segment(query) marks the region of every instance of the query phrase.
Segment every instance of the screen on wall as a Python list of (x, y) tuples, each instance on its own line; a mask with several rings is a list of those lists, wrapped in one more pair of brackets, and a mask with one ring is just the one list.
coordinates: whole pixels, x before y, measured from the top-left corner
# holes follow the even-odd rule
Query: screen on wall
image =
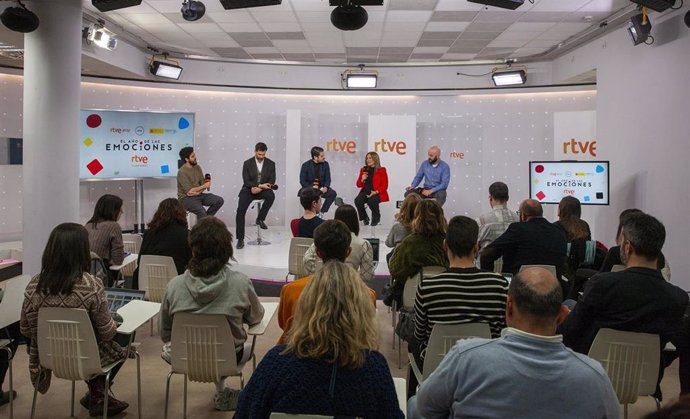
[(564, 196), (574, 196), (584, 205), (609, 205), (609, 161), (531, 161), (530, 166), (530, 197), (544, 203), (558, 204)]
[(142, 178), (151, 177), (175, 177), (178, 169), (179, 150), (185, 146), (194, 146), (194, 133), (195, 113), (189, 113), (89, 110), (81, 110), (80, 131), (80, 179)]

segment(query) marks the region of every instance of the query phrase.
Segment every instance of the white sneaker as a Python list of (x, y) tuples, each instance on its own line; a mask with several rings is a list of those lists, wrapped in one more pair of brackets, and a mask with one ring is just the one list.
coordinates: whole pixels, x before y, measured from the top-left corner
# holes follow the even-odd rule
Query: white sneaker
[(229, 388), (225, 388), (222, 392), (216, 392), (213, 398), (214, 408), (220, 411), (235, 411), (240, 391), (238, 390), (234, 390)]

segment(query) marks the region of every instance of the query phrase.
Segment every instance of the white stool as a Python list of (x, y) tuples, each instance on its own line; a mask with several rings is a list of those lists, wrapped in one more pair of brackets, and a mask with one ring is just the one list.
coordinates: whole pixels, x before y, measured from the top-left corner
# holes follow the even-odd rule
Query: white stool
[(187, 211), (186, 216), (188, 227), (188, 228), (190, 231), (195, 224), (196, 224), (197, 220), (197, 218), (195, 214), (191, 212)]
[[(262, 240), (261, 228), (257, 223), (257, 239), (253, 241), (249, 241), (247, 244), (252, 245), (256, 245), (260, 246), (265, 245), (270, 245), (271, 243), (267, 241)], [(264, 201), (264, 199), (257, 199), (253, 200), (249, 207), (253, 209), (255, 206), (257, 209), (257, 219)]]

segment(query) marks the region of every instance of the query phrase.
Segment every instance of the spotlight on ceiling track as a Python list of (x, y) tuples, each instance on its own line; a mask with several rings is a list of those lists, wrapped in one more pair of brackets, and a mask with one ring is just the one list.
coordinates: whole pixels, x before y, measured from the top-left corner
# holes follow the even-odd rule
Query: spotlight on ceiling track
[(178, 80), (180, 77), (183, 69), (177, 61), (168, 58), (167, 54), (161, 55), (159, 60), (156, 59), (157, 55), (153, 55), (149, 67), (149, 71), (154, 75), (160, 77)]
[(499, 8), (514, 10), (523, 5), (525, 0), (466, 0), (471, 2)]
[(20, 7), (7, 7), (0, 15), (0, 21), (10, 30), (23, 33), (28, 33), (37, 29), (39, 25), (39, 20), (36, 14), (27, 9), (21, 1), (16, 1)]
[(191, 0), (184, 0), (182, 4), (181, 12), (183, 18), (187, 21), (195, 21), (201, 19), (204, 15), (206, 10), (205, 6), (201, 1)]
[(83, 37), (89, 45), (92, 43), (101, 48), (113, 51), (117, 46), (117, 40), (114, 33), (106, 28), (104, 20), (100, 20), (96, 23), (93, 23), (83, 29)]
[(662, 12), (668, 9), (673, 7), (676, 1), (677, 0), (631, 0), (632, 2), (658, 12)]
[(225, 10), (236, 9), (265, 6), (277, 5), (281, 4), (282, 0), (220, 0), (221, 3)]
[(526, 67), (522, 66), (511, 66), (512, 62), (508, 62), (507, 68), (494, 68), (492, 72), (492, 79), (496, 87), (508, 86), (523, 85), (526, 81)]
[(378, 6), (383, 4), (383, 0), (330, 0), (330, 6), (336, 6), (332, 12), (330, 18), (333, 25), (340, 30), (349, 31), (361, 29), (368, 22), (368, 12), (361, 6), (369, 5)]
[(341, 81), (344, 88), (351, 89), (375, 89), (377, 86), (378, 72), (374, 70), (365, 70), (365, 64), (360, 64), (358, 69), (348, 69), (341, 73)]
[(646, 13), (646, 8), (641, 6), (641, 13), (631, 17), (628, 31), (635, 46), (643, 43), (651, 45), (654, 41), (654, 39), (650, 34), (652, 26), (650, 21)]
[(92, 5), (100, 11), (105, 12), (136, 6), (141, 4), (142, 0), (91, 0)]

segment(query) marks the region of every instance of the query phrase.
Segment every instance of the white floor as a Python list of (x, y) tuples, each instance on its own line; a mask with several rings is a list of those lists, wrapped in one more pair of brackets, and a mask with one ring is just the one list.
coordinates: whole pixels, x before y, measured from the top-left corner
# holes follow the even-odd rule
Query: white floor
[[(257, 246), (248, 244), (257, 238), (257, 228), (247, 226), (245, 237), (245, 249), (234, 249), (234, 258), (238, 261), (232, 263), (235, 270), (245, 273), (249, 278), (271, 281), (284, 281), (288, 270), (288, 258), (290, 242), (293, 234), (285, 228), (269, 226), (269, 230), (261, 230), (262, 240), (270, 242), (270, 245)], [(377, 275), (389, 275), (385, 256), (391, 249), (384, 244), (389, 229), (381, 227), (363, 227), (359, 235), (363, 238), (375, 237), (380, 239), (379, 260), (375, 273)], [(237, 244), (235, 240), (233, 247)]]

